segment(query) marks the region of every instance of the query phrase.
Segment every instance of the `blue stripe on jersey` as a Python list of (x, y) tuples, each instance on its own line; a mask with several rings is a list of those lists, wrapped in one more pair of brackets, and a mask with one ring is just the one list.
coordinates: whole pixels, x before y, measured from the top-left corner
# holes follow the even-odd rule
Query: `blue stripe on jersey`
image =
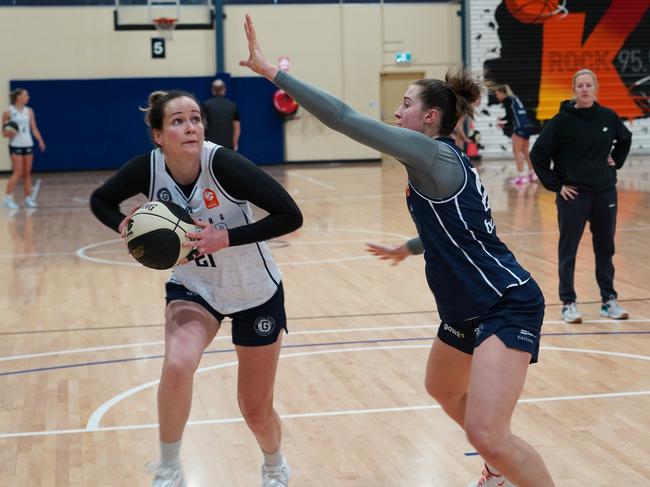
[(424, 247), (427, 280), (436, 300), (441, 319), (453, 323), (477, 317), (491, 308), (507, 288), (524, 284), (530, 278), (530, 274), (520, 266), (508, 248), (497, 236), (487, 196), (476, 171), (466, 156), (447, 138), (437, 139), (452, 149), (458, 158), (465, 172), (465, 182), (458, 192), (448, 198), (434, 199), (422, 195), (410, 183), (407, 192), (407, 202), (410, 213), (415, 222)]

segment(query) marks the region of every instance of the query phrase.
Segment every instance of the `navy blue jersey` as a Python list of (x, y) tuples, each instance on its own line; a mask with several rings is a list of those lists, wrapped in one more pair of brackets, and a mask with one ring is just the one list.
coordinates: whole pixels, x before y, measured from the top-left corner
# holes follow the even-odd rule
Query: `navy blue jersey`
[(504, 99), (502, 103), (506, 111), (506, 117), (507, 123), (511, 124), (514, 129), (527, 128), (532, 128), (532, 125), (528, 116), (525, 108), (517, 96), (509, 96)]
[(457, 192), (448, 198), (436, 199), (428, 198), (418, 192), (410, 182), (407, 189), (407, 204), (423, 244), (427, 282), (435, 297), (440, 316), (443, 321), (452, 323), (478, 317), (491, 308), (501, 297), (507, 288), (524, 284), (531, 277), (527, 270), (521, 267), (510, 250), (497, 236), (494, 222), (492, 218), (487, 195), (476, 170), (471, 164), (469, 158), (457, 148), (451, 138), (438, 138), (440, 142), (447, 144), (456, 154), (465, 172), (465, 182)]

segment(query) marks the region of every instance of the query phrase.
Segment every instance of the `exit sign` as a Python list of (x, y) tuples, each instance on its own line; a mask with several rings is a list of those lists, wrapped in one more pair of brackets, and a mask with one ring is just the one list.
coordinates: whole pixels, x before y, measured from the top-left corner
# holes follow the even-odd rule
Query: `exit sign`
[(412, 56), (411, 52), (407, 51), (403, 52), (396, 52), (394, 56), (396, 64), (410, 64), (412, 61)]

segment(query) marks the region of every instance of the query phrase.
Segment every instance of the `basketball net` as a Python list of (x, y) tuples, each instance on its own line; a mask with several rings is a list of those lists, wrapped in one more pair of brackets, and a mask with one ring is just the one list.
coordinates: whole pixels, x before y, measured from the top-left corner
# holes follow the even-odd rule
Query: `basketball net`
[(166, 40), (173, 40), (173, 33), (177, 20), (178, 19), (173, 18), (162, 17), (158, 18), (152, 19), (158, 33), (159, 37), (163, 38)]

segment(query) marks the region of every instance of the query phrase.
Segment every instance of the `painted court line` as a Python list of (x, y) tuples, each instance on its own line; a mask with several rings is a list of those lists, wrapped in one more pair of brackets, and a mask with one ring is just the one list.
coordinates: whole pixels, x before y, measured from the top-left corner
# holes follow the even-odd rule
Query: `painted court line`
[[(284, 420), (308, 418), (331, 417), (349, 415), (395, 413), (441, 409), (440, 405), (432, 404), (428, 405), (348, 410), (328, 411), (304, 413), (285, 414), (279, 416)], [(13, 438), (49, 436), (72, 434), (152, 429), (158, 428), (158, 423), (147, 423), (143, 424), (104, 427), (98, 427), (92, 430), (84, 428), (10, 433), (0, 433), (0, 438)], [(567, 401), (645, 396), (650, 395), (650, 390), (634, 391), (610, 393), (547, 397), (520, 399), (517, 403), (524, 404), (532, 404), (540, 402)], [(245, 422), (242, 417), (220, 419), (188, 421), (187, 426), (229, 424)]]
[[(113, 397), (97, 408), (91, 415), (87, 423), (87, 429), (95, 429), (99, 427), (102, 417), (115, 405), (130, 396), (136, 393), (146, 389), (159, 383), (159, 379), (148, 382), (127, 390)], [(281, 354), (280, 358), (291, 358), (320, 355), (339, 353), (362, 352), (382, 350), (397, 350), (430, 348), (429, 344), (421, 345), (396, 345), (363, 347), (310, 351), (288, 354)], [(650, 361), (650, 356), (646, 356), (616, 352), (588, 349), (553, 347), (543, 346), (539, 349), (567, 352), (592, 354), (644, 360)], [(204, 367), (197, 369), (196, 374), (232, 366), (238, 363), (235, 361)]]
[[(19, 360), (47, 357), (125, 349), (165, 345), (163, 340), (155, 341), (100, 346), (44, 352), (7, 356), (0, 356), (0, 362), (5, 362)], [(430, 329), (435, 332), (437, 324), (433, 322), (429, 324), (415, 325), (390, 325), (370, 327), (317, 329), (313, 330), (291, 331), (291, 336), (343, 333), (352, 333), (382, 331), (411, 330), (416, 329)], [(602, 324), (609, 324), (616, 323), (621, 324), (621, 320), (604, 319), (600, 320), (584, 321), (582, 326), (589, 323)], [(650, 323), (650, 318), (627, 319), (626, 323)], [(212, 341), (231, 341), (231, 335), (219, 335)], [(552, 324), (564, 324), (563, 320), (544, 321), (544, 326)], [(638, 332), (621, 332), (614, 331), (602, 333), (615, 335)], [(581, 333), (576, 331), (575, 335), (588, 334), (598, 334), (599, 332), (592, 331)], [(559, 333), (560, 336), (571, 336), (573, 333)], [(554, 336), (554, 333), (542, 333), (542, 336)]]

